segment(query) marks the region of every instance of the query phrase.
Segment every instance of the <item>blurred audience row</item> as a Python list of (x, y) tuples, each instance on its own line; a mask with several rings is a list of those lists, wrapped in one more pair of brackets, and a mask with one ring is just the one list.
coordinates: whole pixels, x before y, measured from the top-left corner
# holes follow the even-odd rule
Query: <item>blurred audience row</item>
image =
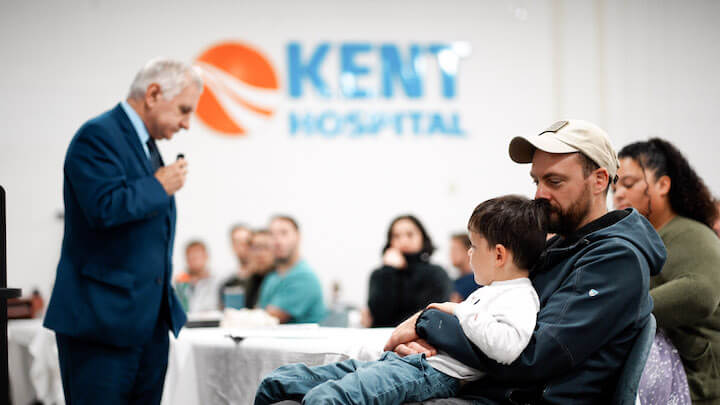
[[(296, 220), (287, 216), (277, 216), (272, 219), (267, 229), (252, 230), (244, 225), (234, 225), (230, 231), (231, 246), (237, 259), (237, 266), (229, 277), (221, 279), (208, 268), (209, 258), (208, 248), (202, 240), (192, 240), (185, 246), (186, 270), (175, 277), (176, 292), (187, 312), (200, 312), (228, 308), (260, 308), (284, 323), (315, 323), (331, 316), (332, 308), (325, 308), (321, 285), (315, 273), (300, 254), (300, 229)], [(452, 264), (460, 271), (461, 277), (452, 284), (445, 269), (429, 262), (436, 247), (421, 222), (415, 216), (405, 215), (392, 220), (383, 251), (381, 267), (372, 272), (370, 279), (368, 308), (363, 311), (362, 324), (368, 327), (387, 327), (394, 326), (431, 302), (445, 301), (451, 298), (458, 303), (478, 287), (474, 282), (468, 259), (469, 239), (464, 232), (452, 236), (450, 257)]]
[(283, 323), (317, 323), (325, 318), (326, 312), (320, 281), (300, 253), (300, 229), (298, 223), (290, 216), (275, 216), (270, 222), (268, 229), (252, 230), (242, 224), (231, 227), (230, 236), (233, 250), (238, 261), (237, 268), (227, 279), (221, 280), (208, 269), (208, 249), (202, 241), (196, 240), (188, 243), (185, 250), (187, 269), (175, 277), (176, 292), (187, 312), (199, 312), (230, 308), (260, 308)]
[[(220, 279), (208, 269), (209, 256), (207, 246), (200, 240), (189, 241), (185, 249), (187, 268), (174, 279), (177, 293), (187, 312), (199, 312), (229, 308), (260, 308), (284, 323), (316, 323), (330, 317), (333, 308), (326, 308), (319, 279), (300, 253), (300, 228), (296, 220), (288, 216), (275, 216), (266, 229), (253, 230), (244, 225), (234, 225), (230, 231), (231, 244), (238, 265), (227, 279)], [(449, 252), (450, 263), (459, 273), (459, 277), (451, 282), (446, 270), (430, 261), (435, 249), (432, 239), (419, 219), (411, 215), (402, 215), (391, 221), (382, 253), (382, 263), (370, 276), (367, 307), (362, 310), (361, 324), (366, 327), (393, 327), (430, 303), (447, 301), (460, 302), (478, 288), (468, 258), (470, 242), (466, 232), (455, 233), (450, 239)], [(682, 214), (711, 227), (720, 237), (720, 219), (714, 221), (689, 211), (698, 209), (696, 183), (687, 179), (671, 188), (668, 174), (668, 159), (657, 156), (657, 147), (651, 148), (654, 154), (647, 158), (643, 149), (657, 141), (629, 145), (621, 151), (622, 166), (618, 183), (612, 186), (615, 209), (636, 208), (655, 225), (670, 213), (671, 204), (663, 204), (660, 198), (674, 199), (679, 208), (672, 215)], [(706, 200), (720, 207), (720, 199), (713, 202), (708, 190)]]

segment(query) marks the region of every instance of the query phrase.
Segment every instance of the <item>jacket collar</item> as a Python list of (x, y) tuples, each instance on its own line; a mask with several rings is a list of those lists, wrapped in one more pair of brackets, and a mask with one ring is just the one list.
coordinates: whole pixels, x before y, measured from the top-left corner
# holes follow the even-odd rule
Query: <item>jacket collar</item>
[(549, 240), (544, 251), (534, 267), (532, 271), (546, 271), (552, 268), (556, 263), (573, 254), (591, 243), (586, 236), (613, 225), (631, 214), (629, 211), (615, 210), (608, 213), (582, 227), (569, 236), (565, 237), (557, 235)]
[(141, 144), (138, 136), (129, 118), (119, 102), (111, 111), (111, 115), (117, 122), (124, 133), (126, 140), (131, 148), (135, 153), (136, 157), (140, 160), (148, 175), (153, 174), (150, 162)]

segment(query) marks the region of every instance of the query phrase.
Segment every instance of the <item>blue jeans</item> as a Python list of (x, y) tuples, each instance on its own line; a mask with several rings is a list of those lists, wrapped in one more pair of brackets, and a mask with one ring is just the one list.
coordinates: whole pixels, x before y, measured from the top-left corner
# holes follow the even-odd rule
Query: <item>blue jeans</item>
[(263, 379), (256, 393), (255, 405), (270, 404), (288, 399), (301, 400), (303, 404), (398, 404), (456, 395), (459, 389), (459, 381), (436, 370), (429, 365), (424, 356), (419, 354), (401, 357), (392, 352), (384, 352), (378, 361), (360, 362), (352, 359), (323, 366), (309, 367), (301, 363), (283, 366), (275, 370)]

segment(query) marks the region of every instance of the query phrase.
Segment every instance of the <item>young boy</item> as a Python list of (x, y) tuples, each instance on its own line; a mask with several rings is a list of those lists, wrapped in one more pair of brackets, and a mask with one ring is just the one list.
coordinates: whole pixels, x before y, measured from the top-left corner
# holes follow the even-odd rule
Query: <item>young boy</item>
[[(537, 295), (528, 277), (531, 268), (544, 249), (546, 234), (544, 230), (545, 212), (540, 204), (517, 196), (505, 196), (485, 201), (476, 207), (468, 223), (471, 245), (468, 252), (476, 282), (482, 286), (461, 303), (449, 302), (429, 305), (428, 309), (437, 309), (457, 316), (465, 335), (490, 358), (504, 364), (512, 363), (526, 347), (534, 330), (539, 303)], [(426, 358), (422, 353), (401, 358), (392, 352), (384, 352), (378, 361), (360, 362), (352, 359), (337, 363), (310, 368), (303, 364), (294, 364), (280, 367), (264, 378), (256, 394), (255, 405), (270, 404), (286, 399), (302, 399), (303, 404), (345, 403), (360, 404), (372, 403), (392, 404), (455, 396), (462, 382), (481, 378), (484, 374), (443, 353)]]

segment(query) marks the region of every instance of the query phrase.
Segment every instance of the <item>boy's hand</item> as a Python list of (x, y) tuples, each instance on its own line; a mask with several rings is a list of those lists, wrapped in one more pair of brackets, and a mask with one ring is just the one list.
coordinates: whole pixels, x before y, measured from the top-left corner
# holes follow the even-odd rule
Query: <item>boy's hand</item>
[(428, 305), (427, 308), (430, 309), (436, 309), (451, 315), (455, 315), (455, 309), (458, 304), (459, 303), (449, 302), (446, 302), (442, 303), (433, 303)]

